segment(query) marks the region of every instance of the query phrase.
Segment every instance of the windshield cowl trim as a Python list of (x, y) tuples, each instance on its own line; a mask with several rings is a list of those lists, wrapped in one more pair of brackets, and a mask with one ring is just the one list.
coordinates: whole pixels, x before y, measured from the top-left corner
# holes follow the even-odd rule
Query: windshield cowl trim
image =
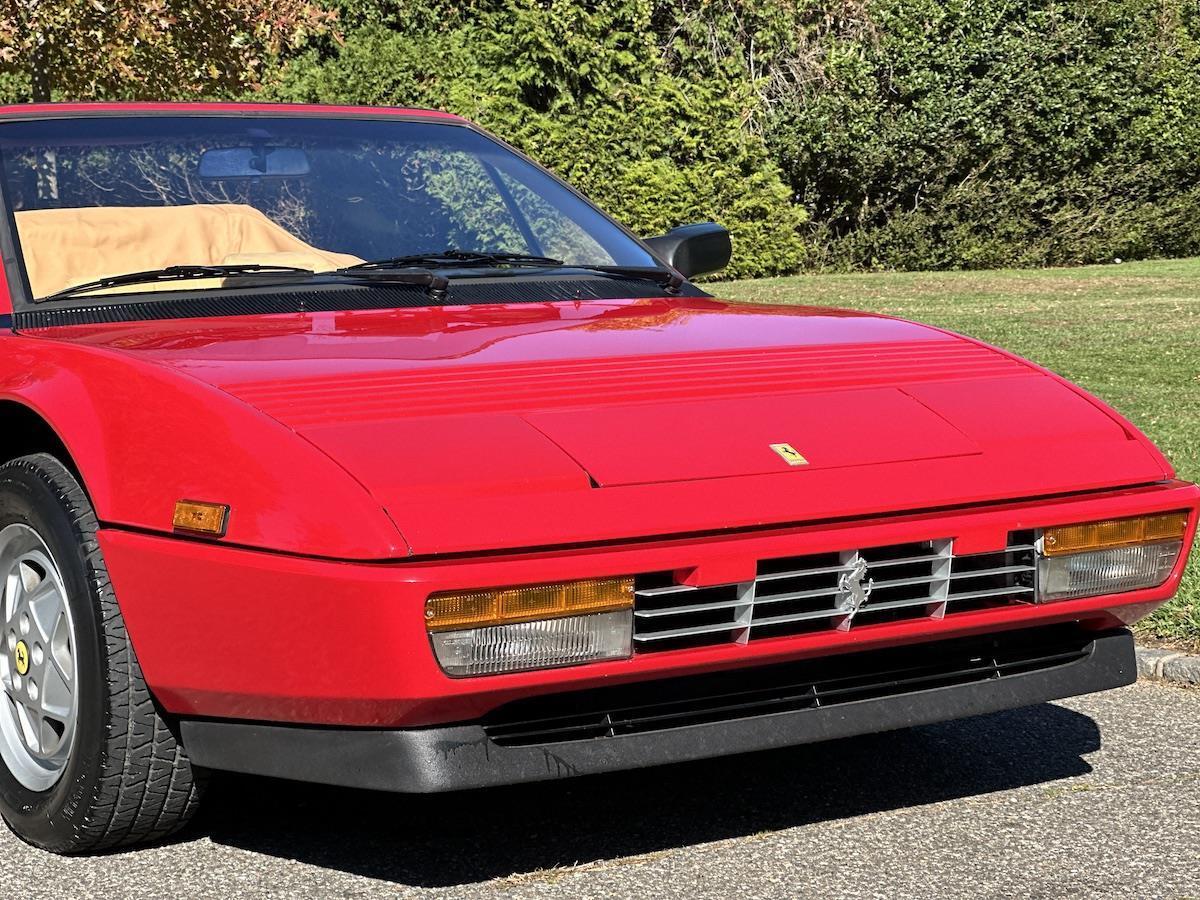
[(677, 295), (652, 282), (609, 278), (591, 273), (546, 274), (526, 270), (517, 276), (480, 273), (452, 281), (444, 300), (434, 300), (421, 285), (382, 281), (306, 283), (245, 289), (180, 290), (124, 295), (120, 302), (101, 302), (85, 297), (20, 310), (12, 316), (16, 330), (34, 330), (62, 326), (201, 318), (219, 318), (390, 310), (403, 314), (440, 308), (629, 301), (712, 296), (690, 283)]

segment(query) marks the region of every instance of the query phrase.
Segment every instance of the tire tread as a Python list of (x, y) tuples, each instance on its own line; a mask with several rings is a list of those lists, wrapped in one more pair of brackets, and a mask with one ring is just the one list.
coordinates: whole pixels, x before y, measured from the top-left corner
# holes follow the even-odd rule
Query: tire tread
[(44, 482), (70, 516), (88, 574), (93, 602), (97, 604), (107, 672), (106, 694), (109, 705), (109, 731), (100, 755), (101, 773), (90, 796), (82, 798), (87, 807), (69, 847), (47, 848), (69, 853), (92, 852), (162, 840), (183, 827), (194, 813), (205, 782), (204, 772), (193, 768), (174, 732), (158, 708), (146, 684), (120, 611), (97, 538), (99, 524), (85, 492), (67, 468), (49, 454), (35, 454), (6, 463), (4, 468), (18, 468)]

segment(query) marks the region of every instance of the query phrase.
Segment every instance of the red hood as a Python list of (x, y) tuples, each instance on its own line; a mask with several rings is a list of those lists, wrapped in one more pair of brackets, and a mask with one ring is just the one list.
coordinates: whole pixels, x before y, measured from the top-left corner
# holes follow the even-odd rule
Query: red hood
[[(1088, 490), (1162, 480), (1170, 470), (1142, 436), (1106, 408), (1046, 372), (992, 348), (925, 326), (861, 313), (812, 308), (729, 304), (704, 298), (537, 304), (165, 321), (57, 328), (43, 335), (134, 354), (212, 384), (279, 420), (342, 464), (389, 512), (416, 555), (627, 538), (862, 515)], [(789, 466), (770, 444), (791, 444), (807, 463)]]

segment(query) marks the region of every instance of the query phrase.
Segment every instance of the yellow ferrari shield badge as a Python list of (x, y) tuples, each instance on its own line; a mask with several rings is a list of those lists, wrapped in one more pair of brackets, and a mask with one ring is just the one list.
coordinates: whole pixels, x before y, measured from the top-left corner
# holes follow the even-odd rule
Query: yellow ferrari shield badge
[(768, 446), (789, 465), (794, 466), (801, 466), (809, 464), (807, 459), (788, 443), (773, 443)]
[(29, 652), (27, 644), (23, 641), (19, 641), (14, 648), (14, 661), (16, 670), (19, 675), (23, 676), (27, 674), (29, 670), (30, 664)]

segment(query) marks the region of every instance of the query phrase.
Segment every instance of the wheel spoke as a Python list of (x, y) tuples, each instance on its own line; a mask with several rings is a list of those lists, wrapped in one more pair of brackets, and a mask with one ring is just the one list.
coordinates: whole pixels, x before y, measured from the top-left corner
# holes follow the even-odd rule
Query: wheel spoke
[(71, 686), (55, 665), (45, 665), (40, 673), (41, 677), (39, 684), (39, 699), (41, 710), (46, 714), (59, 719), (64, 719), (70, 715), (72, 696)]
[(17, 698), (12, 695), (12, 691), (5, 691), (5, 695), (0, 698), (0, 706), (4, 706), (8, 710), (7, 715), (11, 717), (14, 725), (20, 726), (20, 720), (17, 715), (17, 708), (21, 704), (17, 702)]
[(22, 703), (18, 703), (16, 707), (18, 723), (26, 746), (35, 753), (40, 753), (41, 749), (40, 736), (41, 717), (39, 713)]
[[(10, 694), (6, 694), (0, 701), (6, 709), (5, 715), (10, 723), (12, 731), (17, 734), (22, 733), (22, 726), (21, 711), (23, 708), (18, 700)], [(3, 726), (0, 726), (0, 729), (5, 730)]]
[(48, 715), (43, 715), (40, 720), (39, 734), (38, 738), (41, 752), (46, 755), (54, 754), (58, 751), (66, 733), (66, 722)]
[(24, 591), (20, 577), (15, 570), (7, 575), (4, 582), (3, 614), (4, 622), (7, 626), (14, 627), (18, 616)]
[(62, 598), (57, 585), (51, 577), (41, 575), (39, 580), (32, 585), (25, 583), (25, 601), (37, 630), (44, 641), (49, 641), (54, 632), (55, 627), (62, 614)]
[(74, 679), (74, 668), (71, 628), (64, 611), (60, 616), (53, 632), (49, 640), (49, 651), (48, 658), (56, 671), (68, 685), (72, 684)]

